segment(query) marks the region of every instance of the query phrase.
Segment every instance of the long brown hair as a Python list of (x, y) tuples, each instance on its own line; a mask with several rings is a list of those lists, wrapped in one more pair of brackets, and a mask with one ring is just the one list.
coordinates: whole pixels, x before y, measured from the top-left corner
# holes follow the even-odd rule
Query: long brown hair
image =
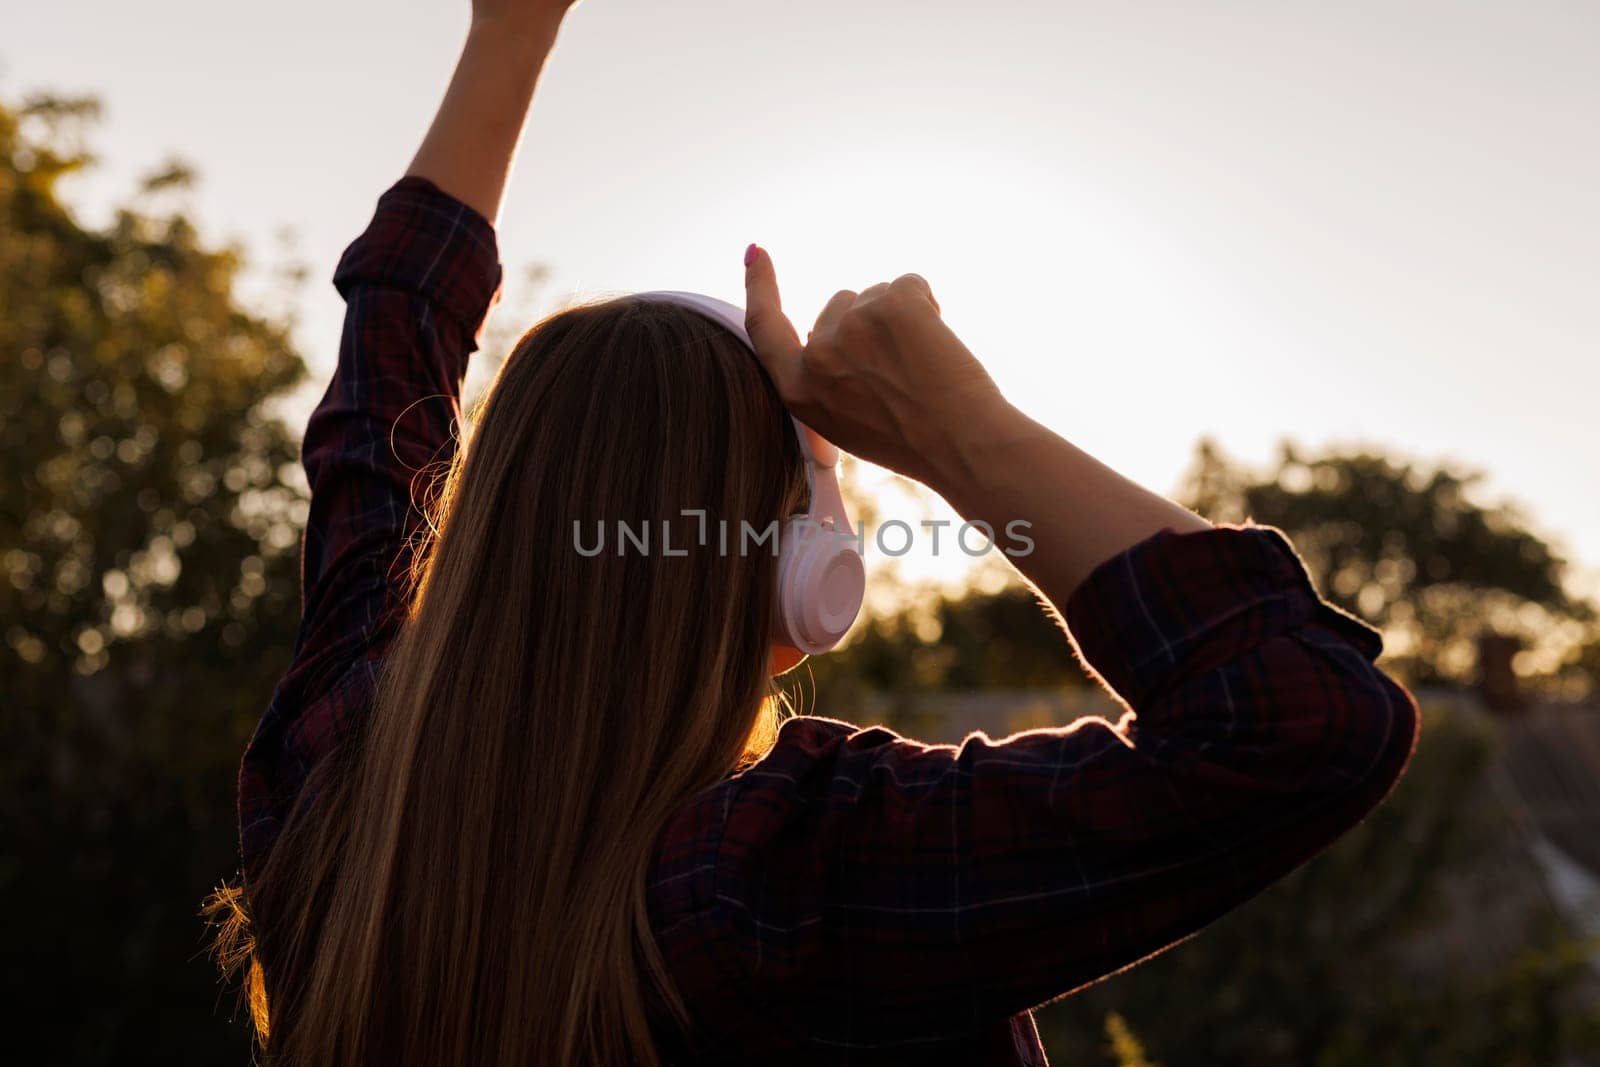
[[(650, 933), (644, 888), (652, 847), (675, 808), (769, 748), (779, 714), (767, 668), (776, 573), (769, 547), (738, 551), (740, 523), (759, 529), (804, 505), (805, 478), (793, 432), (774, 388), (749, 352), (725, 329), (686, 309), (626, 297), (558, 312), (528, 331), (505, 362), (444, 484), (414, 575), (414, 592), (382, 673), (366, 732), (320, 768), (245, 896), (256, 942), (241, 928), (238, 893), (219, 896), (225, 962), (253, 968), (259, 1034), (270, 1063), (600, 1064), (657, 1063), (646, 1013), (646, 982), (681, 1021), (685, 1015)], [(725, 520), (732, 535), (724, 552), (717, 531)]]

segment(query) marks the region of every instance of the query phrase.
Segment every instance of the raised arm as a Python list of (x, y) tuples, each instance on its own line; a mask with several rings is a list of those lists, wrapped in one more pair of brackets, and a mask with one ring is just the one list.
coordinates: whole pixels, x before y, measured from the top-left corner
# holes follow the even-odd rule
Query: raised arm
[(302, 551), (302, 619), (293, 658), (245, 754), (240, 781), (242, 847), (246, 878), (268, 850), (287, 810), (315, 766), (367, 713), (377, 668), (407, 601), (409, 571), (425, 520), (421, 507), (428, 484), (455, 455), (461, 382), (502, 276), (492, 218), (497, 211), (535, 85), (568, 2), (499, 3), (480, 0), (450, 89), (407, 175), (381, 196), (371, 223), (342, 256), (333, 279), (347, 306), (336, 372), (307, 425), (301, 453), (312, 495)]
[(430, 180), (445, 192), (462, 201), (492, 223), (496, 221), (538, 79), (565, 15), (577, 0), (474, 0), (472, 20), (465, 46), (441, 106), (407, 173)]
[(1327, 847), (1381, 802), (1404, 770), (1417, 736), (1417, 707), (1407, 691), (1376, 668), (1380, 635), (1318, 597), (1292, 545), (1272, 527), (1216, 527), (1114, 472), (1009, 406), (974, 357), (945, 326), (927, 283), (915, 275), (831, 300), (804, 344), (782, 314), (770, 258), (758, 248), (747, 254), (748, 326), (761, 356), (795, 414), (846, 449), (928, 483), (974, 521), (1029, 521), (1034, 553), (1015, 560), (1065, 617), (1083, 661), (1129, 709), (1116, 723), (1097, 718), (995, 741), (976, 733), (960, 746), (927, 746), (882, 730), (802, 717), (786, 723), (770, 756), (710, 792), (682, 814), (658, 865), (665, 949), (706, 1026), (731, 1042), (778, 1026), (819, 1048), (894, 1049), (937, 1038), (978, 1050), (1007, 1031), (1005, 1019), (1117, 971), (1190, 935)]
[(975, 733), (959, 746), (927, 746), (886, 731), (801, 716), (785, 723), (773, 752), (758, 765), (704, 795), (681, 815), (658, 866), (663, 948), (704, 1027), (735, 1047), (780, 1029), (819, 1049), (908, 1049), (937, 1037), (980, 1063), (980, 1051), (1019, 1026), (1010, 1018), (1156, 953), (1194, 933), (1323, 850), (1382, 800), (1403, 771), (1415, 741), (1418, 717), (1411, 696), (1372, 664), (1381, 647), (1376, 633), (1318, 598), (1287, 540), (1270, 527), (1221, 527), (1186, 533), (1162, 530), (1103, 563), (1082, 581), (1064, 610), (1085, 660), (1133, 710), (1116, 723), (1093, 717), (996, 741)]

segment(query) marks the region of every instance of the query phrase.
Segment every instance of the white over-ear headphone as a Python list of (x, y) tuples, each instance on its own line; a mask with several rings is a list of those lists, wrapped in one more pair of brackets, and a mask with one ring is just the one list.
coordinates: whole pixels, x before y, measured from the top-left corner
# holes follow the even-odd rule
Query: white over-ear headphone
[[(837, 477), (838, 449), (798, 420), (793, 419), (808, 479), (810, 503), (806, 512), (790, 517), (780, 530), (778, 567), (779, 595), (772, 631), (773, 640), (809, 654), (827, 653), (837, 645), (857, 617), (864, 597), (865, 575), (859, 544), (844, 505)], [(754, 354), (754, 347), (744, 326), (745, 312), (738, 306), (707, 295), (678, 291), (652, 291), (635, 294), (636, 298), (679, 305), (698, 312), (730, 330)]]

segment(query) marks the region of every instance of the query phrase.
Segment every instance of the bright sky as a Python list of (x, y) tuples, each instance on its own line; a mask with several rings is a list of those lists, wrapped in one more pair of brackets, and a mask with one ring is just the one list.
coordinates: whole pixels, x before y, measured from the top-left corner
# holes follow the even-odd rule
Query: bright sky
[[(554, 272), (542, 293), (508, 291), (506, 307), (542, 312), (573, 294), (675, 287), (740, 298), (740, 252), (753, 239), (772, 250), (801, 332), (829, 295), (914, 270), (930, 279), (949, 320), (1019, 404), (1110, 464), (1158, 489), (1171, 490), (1201, 433), (1248, 459), (1266, 459), (1286, 433), (1311, 446), (1366, 441), (1484, 469), (1582, 564), (1600, 563), (1600, 4), (1569, 3), (1103, 3), (919, 0), (582, 0), (549, 64), (501, 227), (511, 282), (535, 260)], [(203, 180), (193, 204), (207, 230), (270, 255), (278, 230), (291, 226), (316, 281), (303, 300), (302, 346), (319, 378), (332, 366), (340, 307), (326, 280), (341, 248), (365, 223), (376, 195), (402, 171), (437, 102), (466, 22), (467, 0), (287, 0), (245, 7), (198, 0), (52, 0), (9, 20), (0, 52), (0, 92), (97, 92), (109, 110), (96, 142), (107, 166), (72, 191), (90, 219), (170, 153), (194, 162)]]

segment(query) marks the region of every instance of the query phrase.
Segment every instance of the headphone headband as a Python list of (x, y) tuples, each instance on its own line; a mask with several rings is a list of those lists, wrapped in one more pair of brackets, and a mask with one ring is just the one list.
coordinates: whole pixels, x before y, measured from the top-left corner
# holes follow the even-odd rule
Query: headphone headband
[[(744, 323), (745, 311), (737, 305), (708, 295), (684, 291), (658, 290), (634, 294), (635, 298), (679, 305), (696, 311), (727, 328), (755, 355), (755, 348)], [(810, 467), (834, 467), (838, 463), (839, 451), (832, 443), (791, 415), (804, 459)]]
[[(778, 612), (773, 624), (774, 638), (807, 654), (824, 653), (835, 647), (858, 615), (865, 588), (864, 564), (853, 540), (838, 531), (852, 532), (836, 473), (840, 450), (791, 414), (806, 469), (810, 500), (808, 511), (789, 520), (780, 535)], [(714, 297), (685, 291), (656, 290), (634, 294), (637, 299), (675, 304), (695, 311), (731, 331), (755, 357), (755, 349), (745, 326), (745, 309)]]

